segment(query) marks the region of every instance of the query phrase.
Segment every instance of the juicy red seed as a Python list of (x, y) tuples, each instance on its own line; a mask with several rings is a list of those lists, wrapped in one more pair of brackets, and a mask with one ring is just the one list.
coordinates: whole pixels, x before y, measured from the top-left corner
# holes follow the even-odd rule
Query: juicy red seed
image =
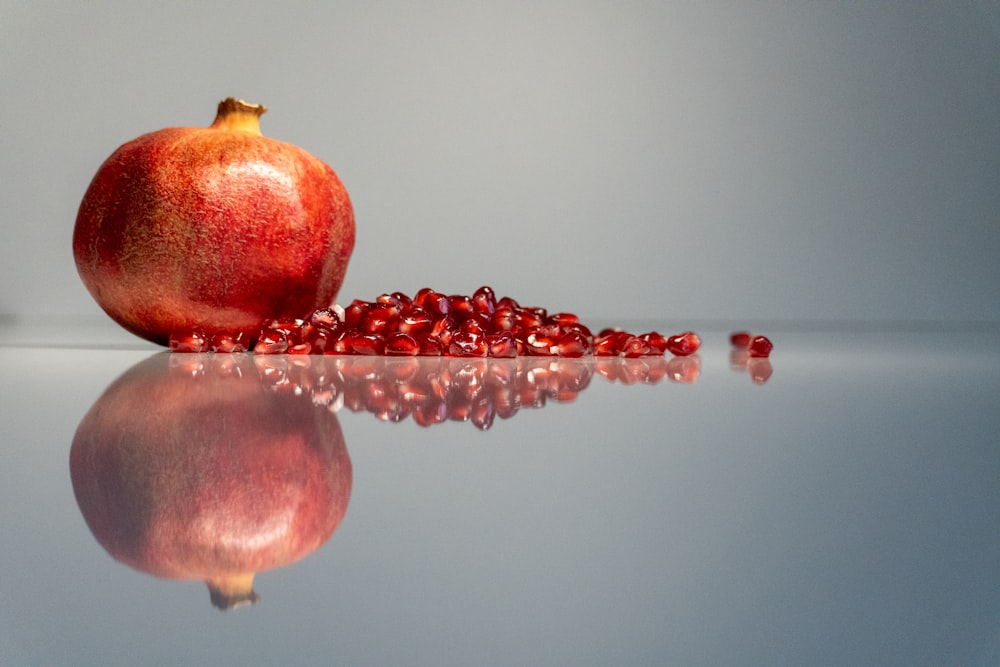
[(591, 341), (579, 331), (570, 331), (558, 339), (556, 346), (559, 356), (568, 357), (581, 357), (589, 353), (591, 349)]
[(514, 299), (508, 296), (504, 296), (497, 301), (497, 308), (501, 307), (510, 308), (513, 310), (520, 310), (521, 308), (520, 304)]
[(625, 358), (634, 358), (649, 355), (651, 350), (648, 344), (640, 338), (632, 335), (620, 342), (621, 353)]
[(430, 330), (434, 323), (434, 320), (428, 312), (418, 306), (414, 306), (406, 310), (399, 320), (397, 327), (399, 332), (413, 335)]
[(750, 346), (752, 339), (752, 335), (746, 331), (739, 331), (731, 333), (730, 337), (730, 341), (733, 346), (741, 348), (746, 348)]
[(642, 334), (638, 337), (642, 340), (647, 343), (651, 350), (659, 354), (663, 354), (667, 349), (667, 338), (655, 331)]
[(413, 304), (436, 316), (445, 316), (449, 314), (450, 310), (450, 303), (448, 297), (441, 293), (428, 288), (422, 288), (416, 295), (413, 300)]
[(395, 305), (386, 305), (382, 304), (373, 307), (367, 310), (361, 317), (361, 327), (366, 333), (375, 334), (381, 334), (385, 335), (395, 328), (396, 323), (399, 319), (398, 310)]
[(482, 286), (473, 295), (471, 301), (472, 306), (475, 312), (484, 313), (488, 315), (494, 313), (496, 306), (496, 297), (494, 292), (489, 286)]
[(554, 324), (562, 327), (572, 324), (579, 324), (579, 318), (577, 315), (570, 313), (555, 313), (548, 316), (544, 321), (548, 324)]
[(311, 354), (325, 354), (330, 346), (335, 334), (333, 332), (320, 331), (309, 341), (311, 344)]
[(460, 329), (466, 331), (479, 334), (485, 334), (490, 328), (491, 323), (488, 315), (483, 313), (475, 313), (460, 324)]
[(396, 333), (387, 338), (385, 344), (385, 352), (387, 355), (408, 356), (413, 356), (418, 354), (420, 350), (420, 345), (412, 336), (405, 333)]
[(341, 324), (341, 318), (333, 308), (323, 308), (315, 311), (310, 315), (309, 322), (316, 328), (328, 330), (332, 330)]
[(514, 329), (517, 324), (516, 310), (508, 306), (498, 306), (494, 311), (491, 318), (491, 325), (494, 331), (509, 331)]
[(168, 345), (171, 352), (184, 353), (199, 353), (208, 351), (209, 348), (208, 343), (204, 335), (197, 331), (192, 331), (182, 334), (170, 334)]
[(701, 342), (697, 334), (690, 331), (668, 337), (666, 341), (666, 349), (676, 356), (685, 356), (695, 353), (700, 347)]
[(524, 332), (524, 335), (520, 338), (525, 350), (528, 354), (545, 356), (554, 354), (553, 349), (555, 342), (554, 338), (539, 331), (539, 327), (535, 327)]
[(289, 344), (287, 351), (287, 354), (304, 355), (310, 354), (312, 350), (312, 345), (308, 342), (300, 342), (293, 344)]
[(606, 335), (599, 335), (594, 341), (593, 350), (594, 356), (619, 356), (619, 351), (617, 345), (617, 339), (614, 333)]
[(452, 316), (459, 320), (463, 320), (474, 312), (473, 304), (471, 297), (465, 295), (455, 294), (448, 297), (449, 308)]
[(288, 336), (285, 331), (278, 329), (271, 329), (269, 328), (262, 331), (252, 351), (256, 354), (283, 354), (287, 352), (289, 347)]
[(749, 351), (751, 357), (762, 358), (768, 358), (773, 348), (773, 344), (766, 336), (755, 336), (750, 343)]
[(503, 331), (502, 332), (490, 333), (486, 334), (485, 338), (488, 349), (488, 355), (492, 357), (501, 358), (512, 358), (517, 356), (517, 345), (513, 335), (509, 332)]
[(426, 334), (418, 334), (417, 339), (419, 346), (419, 354), (422, 356), (442, 356), (442, 347), (439, 338)]
[(362, 355), (380, 355), (384, 353), (385, 342), (382, 336), (376, 334), (360, 333), (354, 333), (347, 336), (346, 339), (351, 354)]
[(345, 308), (343, 323), (349, 327), (356, 327), (360, 325), (363, 315), (370, 307), (369, 303), (358, 300), (356, 300)]
[(545, 317), (529, 309), (521, 309), (515, 311), (515, 315), (518, 326), (526, 329), (540, 326), (544, 324)]
[(218, 353), (240, 353), (248, 351), (248, 336), (243, 332), (238, 332), (234, 333), (220, 333), (213, 336), (209, 345), (209, 350)]
[(391, 296), (396, 305), (400, 310), (404, 310), (412, 305), (412, 300), (409, 296), (402, 292), (397, 291), (392, 293)]
[(578, 332), (593, 343), (594, 337), (590, 329), (581, 323), (577, 322), (575, 323), (568, 323), (560, 325), (557, 325), (559, 330), (563, 333), (567, 333), (571, 331)]
[(482, 357), (487, 355), (488, 347), (484, 336), (470, 331), (459, 331), (452, 336), (449, 347), (449, 353), (454, 356), (465, 356)]

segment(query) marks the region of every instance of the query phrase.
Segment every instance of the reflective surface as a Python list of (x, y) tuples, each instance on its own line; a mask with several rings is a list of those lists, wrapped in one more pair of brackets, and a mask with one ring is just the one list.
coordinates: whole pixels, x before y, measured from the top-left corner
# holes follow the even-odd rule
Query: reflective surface
[[(857, 328), (798, 330), (761, 328), (776, 344), (768, 367), (732, 356), (725, 329), (695, 328), (706, 342), (697, 359), (675, 366), (578, 362), (392, 362), (360, 358), (170, 356), (109, 330), (68, 338), (56, 330), (0, 329), (0, 427), (3, 433), (0, 665), (226, 664), (483, 665), (681, 664), (686, 665), (992, 665), (1000, 663), (1000, 359), (995, 328), (939, 330)], [(179, 443), (197, 440), (260, 459), (252, 442), (310, 442), (294, 426), (315, 419), (340, 428), (353, 474), (344, 519), (297, 560), (267, 563), (256, 575), (257, 604), (223, 612), (213, 607), (198, 571), (180, 579), (151, 574), (102, 536), (69, 461), (92, 410), (105, 416), (96, 441), (156, 442), (169, 429), (178, 459), (147, 466), (147, 510), (128, 519), (132, 536), (152, 534), (153, 517), (174, 512), (155, 492), (167, 472), (209, 470)], [(286, 514), (268, 508), (268, 518), (247, 520), (284, 544), (298, 534)], [(250, 504), (270, 493), (266, 474), (241, 471)], [(222, 516), (192, 491), (187, 525)], [(262, 545), (261, 533), (209, 533), (222, 541)], [(139, 458), (140, 445), (117, 442), (118, 450)], [(217, 481), (192, 488), (239, 489)]]

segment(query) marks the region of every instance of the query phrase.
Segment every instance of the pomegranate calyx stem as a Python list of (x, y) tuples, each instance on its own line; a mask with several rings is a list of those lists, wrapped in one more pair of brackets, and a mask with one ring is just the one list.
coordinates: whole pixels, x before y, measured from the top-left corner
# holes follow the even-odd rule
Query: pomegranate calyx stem
[(268, 109), (262, 105), (249, 103), (243, 100), (238, 100), (232, 97), (228, 97), (220, 102), (217, 109), (217, 114), (210, 128), (247, 132), (261, 135), (259, 119)]
[(226, 575), (206, 580), (212, 605), (219, 609), (224, 610), (255, 604), (259, 600), (259, 596), (253, 589), (254, 572)]

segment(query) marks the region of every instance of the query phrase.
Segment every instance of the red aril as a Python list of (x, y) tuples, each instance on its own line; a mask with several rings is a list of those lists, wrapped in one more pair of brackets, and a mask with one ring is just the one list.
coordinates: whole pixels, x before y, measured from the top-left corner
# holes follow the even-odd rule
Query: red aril
[(414, 338), (408, 334), (404, 333), (397, 333), (387, 337), (385, 345), (385, 352), (387, 355), (402, 356), (414, 356), (420, 353), (420, 346)]
[(750, 357), (761, 358), (768, 358), (773, 348), (772, 342), (766, 336), (755, 336), (752, 340), (749, 347)]
[(666, 339), (666, 349), (676, 356), (686, 356), (692, 354), (700, 348), (701, 340), (694, 332), (684, 332), (684, 333), (671, 336)]
[(730, 336), (730, 342), (734, 347), (743, 348), (749, 347), (753, 336), (748, 331), (738, 331), (732, 333)]
[(248, 351), (248, 338), (242, 331), (235, 334), (225, 333), (216, 334), (212, 337), (208, 348), (210, 352), (227, 353), (240, 353)]
[(171, 352), (186, 353), (199, 353), (209, 351), (209, 344), (204, 335), (197, 331), (189, 331), (182, 334), (170, 334), (168, 342), (168, 346)]

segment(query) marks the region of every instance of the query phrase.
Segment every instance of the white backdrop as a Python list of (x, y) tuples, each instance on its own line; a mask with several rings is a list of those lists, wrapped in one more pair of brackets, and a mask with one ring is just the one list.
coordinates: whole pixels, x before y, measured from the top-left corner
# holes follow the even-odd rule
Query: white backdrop
[(357, 245), (341, 300), (430, 286), (449, 292), (470, 292), (484, 283), (528, 303), (599, 318), (655, 317), (667, 323), (695, 317), (1000, 321), (1000, 5), (989, 0), (916, 3), (594, 2), (135, 3), (0, 2), (0, 200), (3, 204), (0, 317), (29, 319), (100, 315), (76, 274), (69, 244), (77, 205), (94, 171), (116, 146), (142, 133), (172, 125), (208, 125), (219, 100), (231, 95), (266, 105), (263, 133), (305, 147), (335, 168), (353, 197), (358, 225)]

